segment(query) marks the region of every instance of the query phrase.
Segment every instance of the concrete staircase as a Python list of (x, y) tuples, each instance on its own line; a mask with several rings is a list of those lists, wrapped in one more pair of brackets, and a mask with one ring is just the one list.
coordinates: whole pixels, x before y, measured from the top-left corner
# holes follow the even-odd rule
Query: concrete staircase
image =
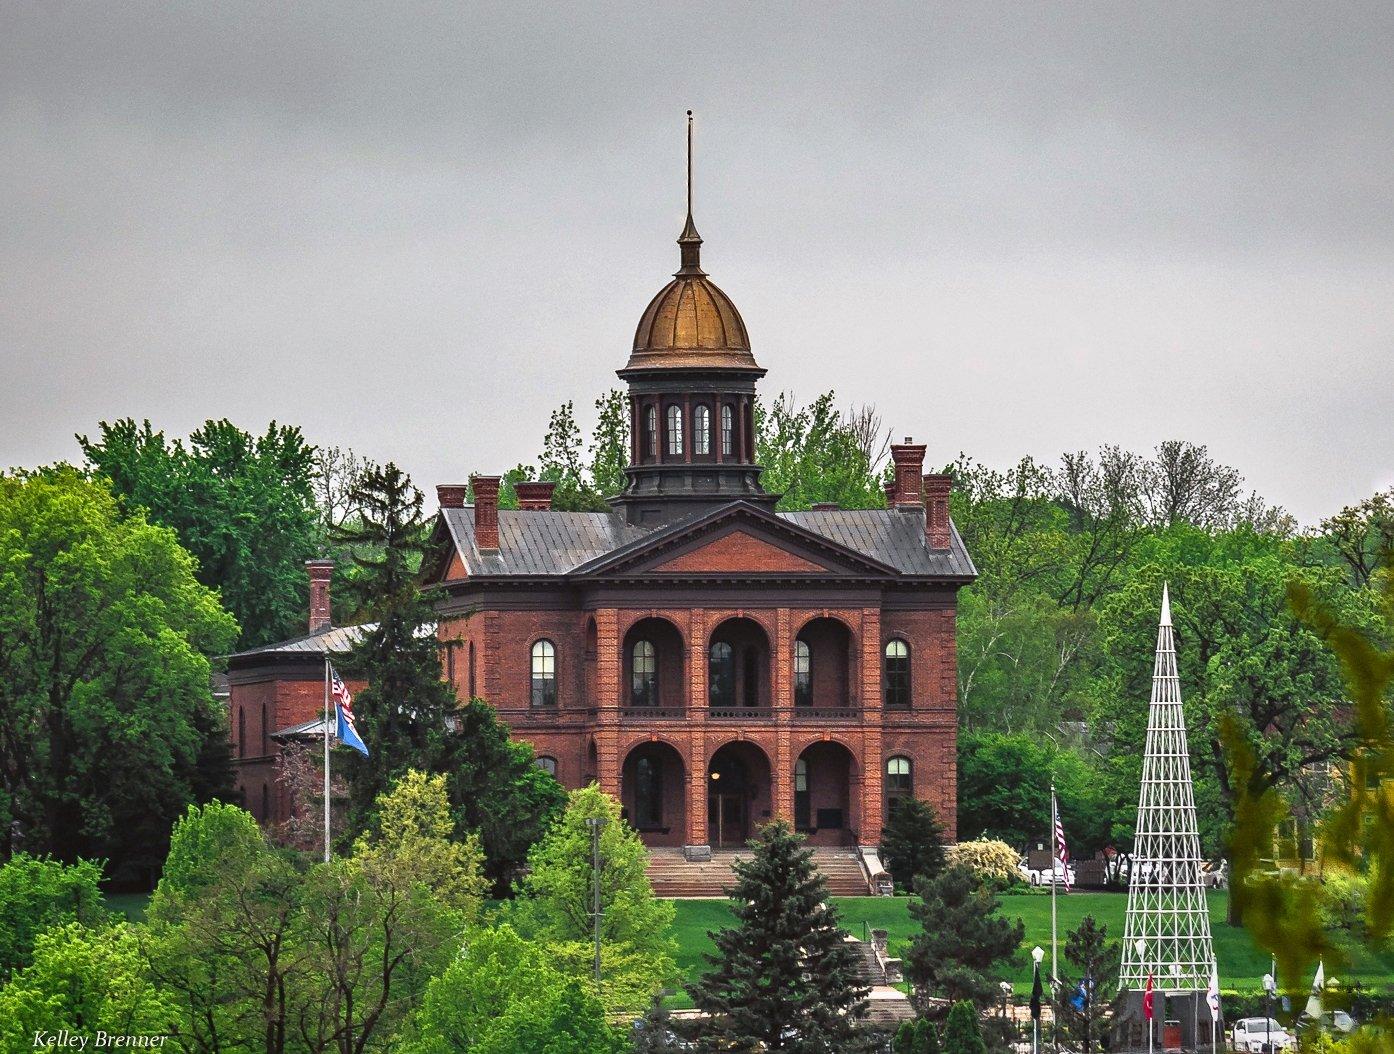
[[(648, 875), (657, 896), (664, 898), (724, 898), (726, 889), (733, 886), (736, 880), (732, 867), (737, 860), (748, 859), (751, 855), (748, 850), (715, 850), (711, 861), (687, 861), (679, 848), (651, 847), (649, 851)], [(853, 849), (818, 847), (814, 849), (814, 862), (827, 881), (830, 894), (834, 896), (865, 896), (873, 893)]]

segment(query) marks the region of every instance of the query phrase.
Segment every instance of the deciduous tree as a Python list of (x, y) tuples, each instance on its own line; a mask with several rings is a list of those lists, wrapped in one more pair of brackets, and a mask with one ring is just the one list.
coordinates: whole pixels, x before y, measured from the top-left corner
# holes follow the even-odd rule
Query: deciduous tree
[(105, 921), (106, 914), (98, 884), (102, 876), (101, 865), (91, 861), (80, 861), (72, 865), (19, 853), (0, 866), (0, 985), (15, 971), (30, 963), (36, 936), (46, 930), (72, 921), (93, 927)]

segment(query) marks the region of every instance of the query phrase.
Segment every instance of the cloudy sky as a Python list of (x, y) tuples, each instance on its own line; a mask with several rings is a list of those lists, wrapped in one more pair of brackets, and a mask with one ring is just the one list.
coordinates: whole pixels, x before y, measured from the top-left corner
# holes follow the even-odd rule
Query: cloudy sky
[(550, 408), (570, 399), (583, 409), (615, 382), (643, 307), (676, 267), (683, 192), (683, 110), (697, 110), (697, 210), (706, 268), (742, 310), (770, 392), (835, 390), (843, 403), (875, 403), (898, 435), (915, 435), (938, 463), (965, 451), (992, 465), (1115, 442), (1142, 452), (1173, 436), (1200, 442), (1306, 523), (1394, 481), (1394, 15), (1389, 4), (697, 4), (569, 5), (550, 14), (520, 5), (362, 6), (343, 3), (0, 3), (0, 464), (33, 464), (78, 456), (72, 434), (129, 414), (181, 435), (212, 415), (259, 429), (271, 418), (301, 424), (311, 439), (398, 461), (426, 488), (535, 456)]

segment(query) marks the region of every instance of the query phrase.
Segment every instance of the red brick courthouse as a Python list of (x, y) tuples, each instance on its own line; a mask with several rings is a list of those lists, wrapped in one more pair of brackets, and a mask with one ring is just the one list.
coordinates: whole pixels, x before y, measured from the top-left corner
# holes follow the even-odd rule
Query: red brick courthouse
[[(444, 588), (438, 616), (447, 674), (461, 696), (484, 697), (567, 788), (595, 781), (620, 801), (648, 845), (684, 847), (698, 859), (711, 847), (739, 845), (772, 816), (788, 818), (817, 844), (874, 846), (897, 797), (913, 794), (931, 801), (952, 833), (955, 805), (956, 593), (976, 572), (948, 515), (949, 477), (923, 474), (925, 446), (894, 446), (895, 479), (885, 509), (776, 512), (777, 495), (763, 491), (754, 448), (753, 403), (761, 377), (740, 313), (700, 267), (700, 239), (690, 217), (680, 238), (681, 268), (641, 315), (630, 357), (618, 373), (629, 389), (632, 444), (627, 486), (607, 513), (553, 511), (549, 484), (520, 484), (518, 511), (498, 508), (499, 477), (475, 477), (473, 506), (464, 485), (441, 485), (434, 551), (424, 574)], [(257, 803), (277, 733), (316, 716), (322, 654), (347, 646), (345, 632), (321, 625), (309, 637), (234, 657), (229, 665), (235, 746), (249, 803)], [(273, 789), (263, 820), (284, 818)]]

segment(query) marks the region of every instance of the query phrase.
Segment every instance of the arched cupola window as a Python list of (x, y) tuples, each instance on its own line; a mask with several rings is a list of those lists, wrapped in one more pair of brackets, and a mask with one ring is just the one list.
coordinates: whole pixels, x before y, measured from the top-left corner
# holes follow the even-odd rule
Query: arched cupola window
[(680, 456), (684, 450), (683, 419), (682, 409), (676, 405), (670, 405), (666, 412), (667, 452), (669, 456)]
[(694, 408), (693, 417), (693, 432), (694, 454), (708, 456), (711, 452), (711, 421), (709, 408), (705, 405), (700, 404)]
[(731, 456), (734, 448), (734, 410), (731, 404), (727, 403), (721, 407), (721, 448), (723, 456)]
[(658, 453), (658, 413), (656, 407), (650, 406), (646, 409), (645, 418), (645, 455), (651, 457), (656, 457)]

